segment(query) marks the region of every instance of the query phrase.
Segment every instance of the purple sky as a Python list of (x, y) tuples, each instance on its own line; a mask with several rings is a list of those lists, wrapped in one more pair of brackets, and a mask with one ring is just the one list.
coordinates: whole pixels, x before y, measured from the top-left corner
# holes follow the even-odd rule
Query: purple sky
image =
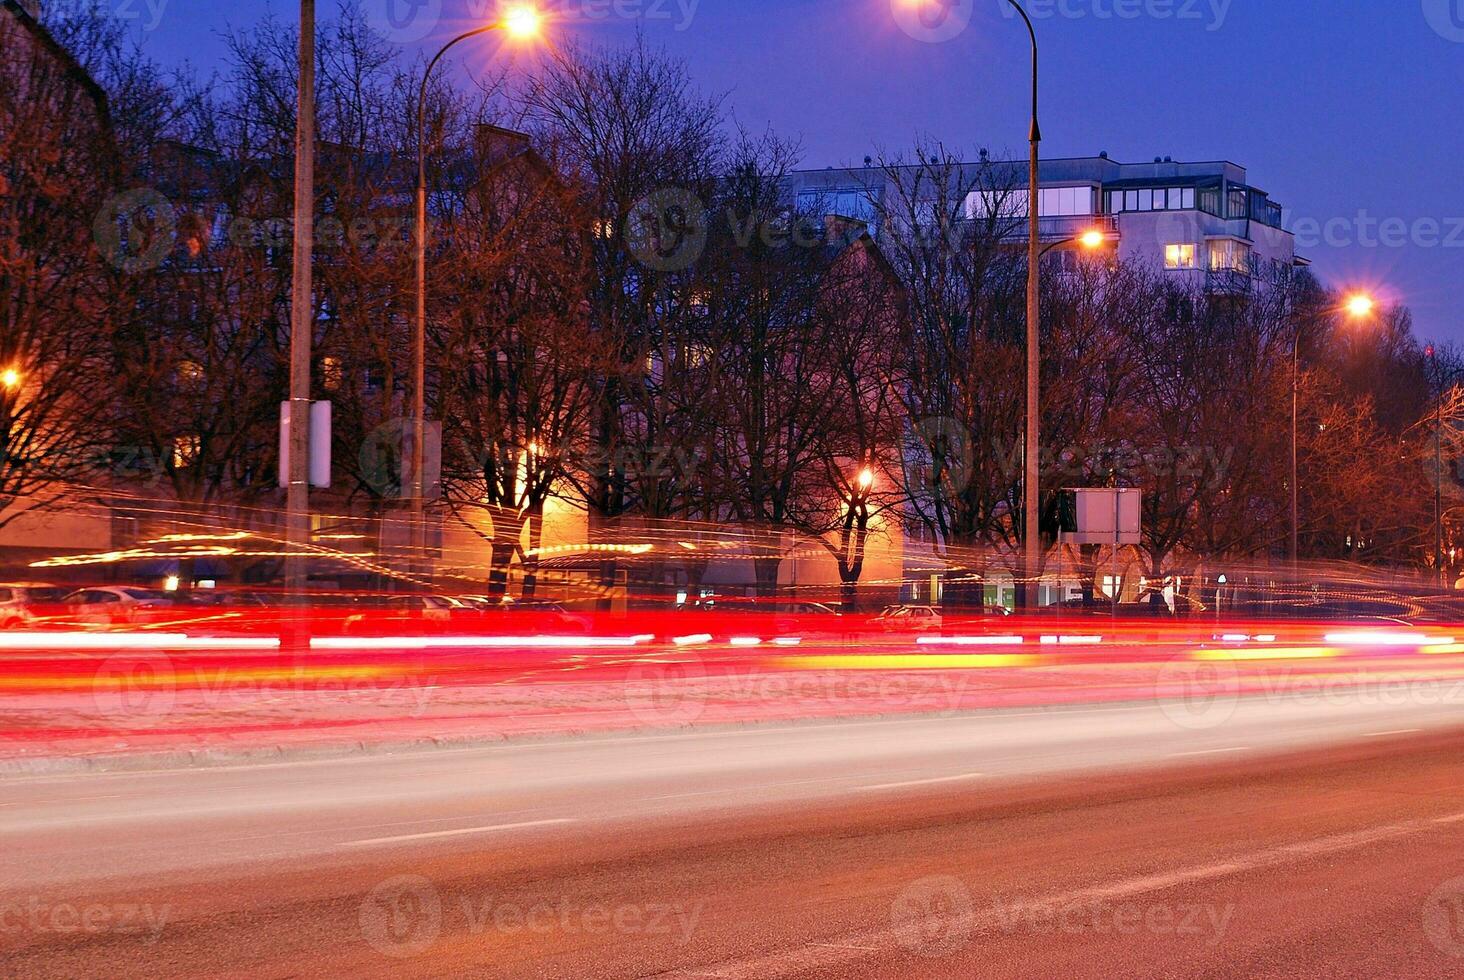
[[(1286, 206), (1286, 222), (1323, 279), (1335, 285), (1364, 285), (1413, 308), (1420, 336), (1464, 341), (1464, 298), (1457, 287), (1464, 269), (1464, 132), (1458, 99), (1464, 88), (1464, 0), (1027, 0), (1043, 47), (1044, 156), (1085, 156), (1105, 150), (1121, 161), (1229, 159), (1249, 168), (1251, 181)], [(907, 31), (891, 9), (910, 0), (553, 0), (562, 35), (614, 44), (630, 40), (638, 24), (652, 41), (690, 62), (695, 77), (707, 90), (728, 92), (730, 108), (744, 125), (801, 137), (806, 167), (856, 163), (880, 149), (897, 150), (923, 132), (964, 150), (988, 146), (996, 156), (1025, 154), (1027, 42), (1006, 0), (933, 0), (953, 5), (952, 17), (928, 30), (907, 19)], [(204, 70), (222, 53), (215, 32), (262, 17), (268, 0), (87, 0), (136, 19), (150, 53), (167, 63), (187, 58)], [(442, 42), (495, 0), (393, 0), (422, 5), (398, 35), (420, 45)], [(494, 45), (468, 43), (459, 60), (492, 57)], [(275, 2), (282, 17), (297, 16), (294, 4)], [(381, 11), (388, 0), (365, 0), (367, 7)], [(425, 41), (409, 39), (431, 26)]]

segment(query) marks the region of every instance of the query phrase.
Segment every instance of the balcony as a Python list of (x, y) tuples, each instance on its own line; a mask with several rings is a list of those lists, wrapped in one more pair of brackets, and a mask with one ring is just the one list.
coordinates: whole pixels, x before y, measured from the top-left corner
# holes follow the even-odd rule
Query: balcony
[[(1096, 229), (1107, 235), (1118, 235), (1117, 217), (1113, 215), (1073, 215), (1069, 216), (1045, 216), (1039, 218), (1039, 242), (1050, 243), (1074, 239), (1085, 232)], [(1026, 219), (1013, 219), (1010, 228), (1003, 237), (1007, 243), (1026, 242), (1028, 225)]]
[(1247, 272), (1231, 269), (1207, 270), (1205, 287), (1208, 292), (1225, 295), (1240, 295), (1250, 292), (1253, 287), (1253, 277)]

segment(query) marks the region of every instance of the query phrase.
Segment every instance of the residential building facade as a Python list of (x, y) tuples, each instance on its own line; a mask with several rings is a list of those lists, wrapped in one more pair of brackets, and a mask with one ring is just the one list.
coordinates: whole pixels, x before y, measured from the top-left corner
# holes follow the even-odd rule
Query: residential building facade
[[(1094, 157), (1042, 160), (1039, 166), (1040, 237), (1044, 246), (1053, 245), (1055, 262), (1076, 249), (1076, 237), (1092, 228), (1103, 232), (1118, 260), (1181, 276), (1186, 284), (1224, 291), (1244, 290), (1256, 283), (1286, 281), (1295, 268), (1309, 263), (1295, 252), (1294, 236), (1284, 228), (1282, 206), (1250, 181), (1246, 168), (1227, 161), (1183, 162), (1161, 157), (1150, 163), (1120, 163), (1102, 154)], [(865, 167), (799, 171), (788, 179), (788, 195), (800, 208), (821, 210), (867, 221), (876, 237), (881, 233), (881, 216), (888, 213), (889, 183), (916, 169), (912, 167), (882, 168), (867, 158)], [(953, 168), (958, 206), (972, 220), (992, 214), (1011, 219), (1011, 240), (1026, 243), (1028, 162), (983, 160)], [(953, 189), (925, 188), (913, 193), (949, 200)]]

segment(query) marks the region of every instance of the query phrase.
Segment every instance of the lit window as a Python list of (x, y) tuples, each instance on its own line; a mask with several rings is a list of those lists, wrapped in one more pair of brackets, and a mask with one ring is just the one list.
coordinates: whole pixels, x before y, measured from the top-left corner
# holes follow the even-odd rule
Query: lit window
[(340, 388), (343, 381), (343, 368), (340, 358), (328, 356), (322, 359), (321, 365), (322, 387), (328, 391), (335, 391)]
[(199, 460), (201, 453), (201, 437), (197, 435), (183, 435), (175, 437), (173, 444), (173, 465), (175, 469), (184, 469), (195, 465)]
[(1196, 245), (1191, 244), (1170, 244), (1165, 247), (1165, 268), (1170, 270), (1191, 269), (1196, 268)]
[(1249, 246), (1244, 243), (1232, 240), (1219, 240), (1210, 243), (1209, 254), (1209, 268), (1213, 271), (1227, 271), (1246, 272), (1250, 271), (1251, 258)]
[(685, 361), (689, 368), (703, 368), (712, 361), (712, 350), (709, 345), (698, 343), (693, 343), (686, 346)]

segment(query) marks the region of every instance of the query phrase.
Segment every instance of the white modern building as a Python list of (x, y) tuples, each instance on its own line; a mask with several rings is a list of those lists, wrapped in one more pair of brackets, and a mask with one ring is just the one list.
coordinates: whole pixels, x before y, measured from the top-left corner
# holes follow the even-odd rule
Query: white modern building
[[(1245, 168), (1228, 161), (1180, 162), (1164, 157), (1149, 163), (1119, 163), (1102, 154), (1095, 157), (1045, 160), (1040, 163), (1040, 234), (1044, 243), (1056, 246), (1054, 259), (1061, 262), (1062, 244), (1093, 228), (1104, 232), (1115, 247), (1118, 259), (1181, 275), (1212, 290), (1242, 290), (1258, 281), (1282, 282), (1308, 261), (1296, 255), (1293, 236), (1282, 227), (1282, 207), (1250, 182)], [(951, 177), (960, 187), (943, 191), (929, 186), (929, 174), (917, 179), (914, 168), (899, 168), (894, 174), (910, 173), (915, 196), (929, 195), (933, 209), (938, 196), (961, 195), (966, 218), (977, 218), (994, 212), (1011, 219), (1013, 240), (1026, 241), (1028, 162), (983, 160), (952, 169)], [(817, 209), (867, 221), (878, 238), (882, 215), (901, 210), (888, 197), (892, 173), (866, 160), (866, 167), (799, 171), (789, 177), (789, 195), (804, 209)]]

